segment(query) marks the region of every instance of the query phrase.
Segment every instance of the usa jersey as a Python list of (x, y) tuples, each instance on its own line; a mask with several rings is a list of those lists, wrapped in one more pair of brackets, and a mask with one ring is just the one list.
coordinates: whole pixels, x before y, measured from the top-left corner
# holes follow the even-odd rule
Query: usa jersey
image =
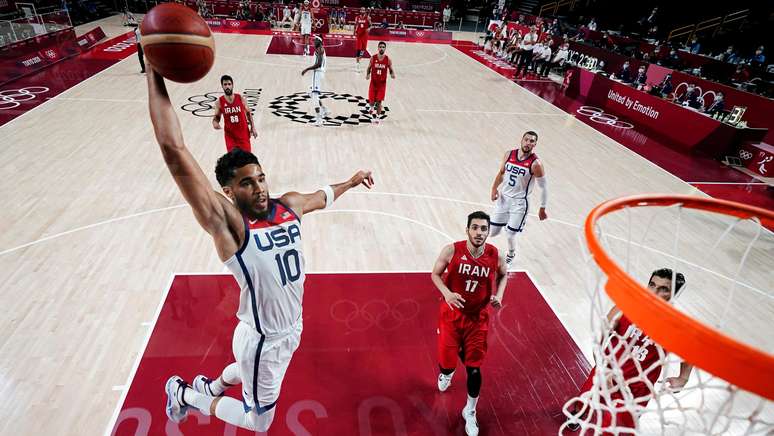
[(259, 333), (270, 337), (289, 332), (302, 318), (303, 287), (305, 279), (305, 265), (302, 248), (300, 220), (292, 210), (277, 200), (270, 199), (268, 219), (251, 221), (245, 217), (245, 237), (241, 248), (224, 263), (235, 277), (241, 289), (237, 318), (252, 327)]
[(489, 302), (494, 287), (499, 265), (499, 256), (497, 248), (490, 244), (486, 244), (482, 255), (476, 258), (471, 255), (467, 247), (467, 241), (459, 241), (454, 243), (454, 253), (450, 262), (447, 267), (448, 274), (445, 279), (445, 284), (451, 291), (459, 294), (465, 299), (464, 306), (461, 311), (466, 313), (475, 314), (484, 309)]
[(308, 9), (302, 9), (301, 12), (301, 21), (302, 23), (311, 24), (311, 11)]
[(510, 152), (508, 159), (505, 163), (505, 171), (503, 180), (498, 189), (500, 194), (513, 199), (526, 199), (530, 192), (532, 185), (533, 177), (532, 166), (538, 158), (536, 154), (532, 153), (523, 160), (518, 160), (518, 150), (515, 149)]

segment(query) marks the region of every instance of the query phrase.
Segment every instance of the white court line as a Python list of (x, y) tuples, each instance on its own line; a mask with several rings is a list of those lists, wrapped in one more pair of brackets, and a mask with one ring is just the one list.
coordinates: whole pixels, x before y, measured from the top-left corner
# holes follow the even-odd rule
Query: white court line
[(87, 98), (61, 97), (58, 96), (54, 97), (47, 97), (46, 100), (78, 101), (101, 102), (111, 102), (126, 103), (131, 102), (142, 103), (146, 103), (149, 101), (146, 99), (143, 100), (139, 99), (118, 99), (96, 98)]
[[(119, 416), (121, 410), (128, 394), (129, 389), (135, 377), (141, 360), (147, 348), (153, 331), (160, 315), (163, 305), (166, 300), (176, 275), (176, 273), (171, 274), (164, 292), (156, 310), (151, 326), (147, 330), (146, 337), (134, 363), (129, 376), (113, 414), (104, 433), (106, 436), (110, 436)], [(116, 386), (112, 388), (115, 390)]]
[(334, 209), (332, 210), (323, 210), (317, 211), (313, 214), (310, 214), (310, 216), (334, 213), (363, 213), (372, 214), (390, 217), (399, 219), (417, 224), (429, 229), (443, 236), (453, 242), (455, 239), (442, 231), (437, 229), (434, 227), (425, 223), (400, 215), (385, 212), (359, 209)]
[(763, 182), (685, 182), (694, 185), (769, 185), (769, 183)]
[[(501, 75), (477, 60), (458, 50), (463, 57), (469, 59), (469, 62), (473, 62), (487, 71), (495, 75), (504, 81), (517, 87), (530, 96), (557, 111), (575, 118), (574, 114), (569, 113), (558, 107), (513, 81)], [(595, 129), (591, 126), (579, 120), (578, 124), (591, 129), (599, 135), (616, 144), (621, 148), (642, 160), (662, 172), (683, 183), (687, 183), (682, 179), (635, 152), (614, 139)], [(692, 186), (691, 187), (694, 191), (701, 192), (702, 195), (707, 195)]]
[[(101, 225), (126, 220), (131, 218), (188, 206), (184, 203), (178, 205), (141, 212), (88, 225), (43, 238), (15, 247), (0, 251), (0, 256), (30, 246), (79, 231), (97, 227)], [(386, 195), (413, 198), (441, 200), (492, 208), (492, 204), (479, 203), (438, 196), (415, 194), (365, 191), (350, 191), (347, 195)], [(334, 212), (369, 213), (392, 217), (413, 222), (436, 232), (453, 241), (455, 239), (441, 231), (427, 224), (402, 216), (379, 211), (337, 209), (325, 211), (318, 211), (308, 216)], [(680, 258), (676, 258), (685, 264), (733, 282), (769, 298), (774, 298), (774, 296), (750, 285), (735, 280), (720, 273)], [(671, 259), (675, 259), (673, 255), (651, 247), (645, 246), (635, 242), (629, 242), (635, 246), (646, 249)], [(554, 222), (579, 229), (584, 226), (553, 218), (549, 218), (546, 222)], [(610, 238), (629, 243), (627, 238), (611, 235), (606, 235)], [(535, 213), (528, 213), (529, 216), (535, 217)]]
[[(584, 349), (580, 341), (572, 330), (568, 328), (568, 326), (560, 316), (560, 314), (565, 317), (567, 314), (559, 311), (555, 308), (548, 298), (546, 298), (546, 294), (541, 290), (538, 282), (534, 276), (527, 270), (522, 270), (527, 276), (533, 284), (546, 303), (559, 320), (563, 327), (565, 331), (569, 334), (576, 345), (581, 351)], [(586, 357), (584, 352), (582, 355)]]
[(563, 117), (567, 117), (572, 115), (566, 113), (562, 114), (550, 113), (519, 112), (497, 111), (488, 111), (466, 110), (457, 110), (435, 109), (415, 109), (415, 111), (420, 112), (429, 112), (452, 113), (477, 114), (501, 114), (510, 115), (533, 116), (542, 116)]
[[(2, 129), (10, 125), (14, 122), (22, 118), (32, 112), (40, 108), (50, 101), (55, 100), (59, 98), (63, 95), (75, 89), (94, 78), (100, 75), (117, 66), (123, 62), (131, 57), (131, 55), (127, 55), (127, 57), (121, 60), (99, 72), (69, 88), (63, 91), (55, 97), (46, 98), (44, 102), (30, 109), (13, 119), (9, 121), (0, 127)], [(3, 254), (1, 251), (0, 255)]]
[(0, 251), (0, 256), (43, 242), (61, 237), (73, 233), (120, 221), (126, 220), (137, 217), (173, 209), (181, 208), (188, 205), (184, 203), (168, 207), (153, 209), (121, 217), (118, 217), (95, 223), (79, 227), (59, 233), (51, 235), (23, 244), (19, 246)]

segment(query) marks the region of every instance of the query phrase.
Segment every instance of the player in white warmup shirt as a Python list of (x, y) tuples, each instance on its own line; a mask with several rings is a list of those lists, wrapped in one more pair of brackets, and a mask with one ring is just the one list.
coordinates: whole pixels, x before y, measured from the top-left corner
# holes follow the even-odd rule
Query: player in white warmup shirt
[[(274, 199), (270, 196), (265, 174), (255, 155), (235, 147), (218, 160), (215, 172), (224, 194), (216, 192), (184, 143), (179, 121), (170, 100), (162, 77), (153, 71), (151, 66), (148, 72), (149, 107), (156, 138), (168, 168), (199, 224), (211, 235), (219, 257), (234, 275), (241, 289), (237, 317), (239, 322), (234, 332), (232, 347), (235, 359), (214, 381), (199, 374), (189, 386), (180, 376), (172, 376), (165, 385), (167, 415), (173, 422), (182, 422), (192, 406), (205, 415), (213, 415), (235, 426), (254, 431), (265, 432), (272, 423), (282, 381), (293, 353), (299, 345), (302, 328), (302, 304), (305, 275), (300, 220), (304, 214), (331, 206), (334, 200), (350, 189), (362, 184), (369, 188), (374, 184), (369, 171), (359, 171), (345, 182), (324, 187), (313, 193), (288, 192)], [(243, 402), (222, 394), (228, 387), (242, 384)]]
[(491, 200), (496, 201), (490, 224), (491, 229), (490, 236), (496, 236), (505, 228), (509, 248), (506, 258), (507, 265), (513, 261), (516, 251), (516, 236), (523, 231), (529, 209), (529, 196), (535, 183), (541, 187), (541, 202), (538, 214), (541, 221), (548, 218), (546, 211), (548, 196), (547, 183), (545, 175), (545, 170), (542, 163), (533, 151), (538, 139), (537, 132), (529, 131), (522, 135), (520, 147), (509, 151), (505, 155), (492, 187)]
[(320, 37), (316, 36), (314, 40), (315, 50), (315, 64), (302, 70), (301, 75), (305, 75), (309, 71), (313, 71), (310, 89), (310, 96), (316, 115), (315, 125), (319, 127), (323, 125), (323, 118), (329, 115), (328, 109), (321, 102), (322, 85), (324, 78), (327, 65), (327, 59), (322, 40)]
[(309, 40), (312, 30), (312, 23), (314, 19), (314, 14), (310, 7), (309, 0), (305, 0), (301, 9), (300, 14), (300, 34), (301, 32), (304, 48), (304, 56), (308, 55), (309, 51)]

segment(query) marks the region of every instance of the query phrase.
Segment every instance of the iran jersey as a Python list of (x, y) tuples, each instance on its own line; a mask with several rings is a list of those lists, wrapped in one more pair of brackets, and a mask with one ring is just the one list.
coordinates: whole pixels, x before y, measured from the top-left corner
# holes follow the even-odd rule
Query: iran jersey
[(446, 286), (453, 292), (460, 294), (465, 300), (464, 306), (461, 311), (468, 314), (476, 314), (485, 309), (490, 300), (494, 288), (499, 266), (499, 256), (497, 248), (490, 244), (485, 244), (483, 253), (477, 258), (473, 257), (467, 248), (467, 241), (463, 240), (454, 243), (454, 253), (450, 262), (447, 267), (448, 274), (445, 279)]
[(219, 102), (224, 119), (224, 132), (227, 148), (229, 151), (236, 146), (246, 151), (250, 151), (250, 135), (246, 112), (248, 110), (244, 103), (240, 94), (234, 92), (233, 97), (233, 102), (229, 103), (225, 96), (219, 96)]

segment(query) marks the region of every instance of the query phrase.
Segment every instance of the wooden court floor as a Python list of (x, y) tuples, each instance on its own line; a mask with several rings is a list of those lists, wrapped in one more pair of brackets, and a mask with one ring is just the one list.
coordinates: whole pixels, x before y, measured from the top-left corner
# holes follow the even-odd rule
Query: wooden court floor
[[(218, 90), (221, 74), (234, 76), (236, 91), (260, 90), (255, 115), (260, 138), (252, 144), (265, 170), (272, 193), (315, 190), (321, 185), (345, 180), (358, 168), (372, 169), (376, 183), (374, 191), (352, 190), (330, 210), (304, 217), (304, 233), (308, 271), (429, 271), (442, 245), (464, 237), (465, 216), (474, 210), (490, 210), (489, 192), (500, 158), (529, 129), (541, 135), (535, 152), (543, 159), (550, 182), (549, 221), (539, 222), (533, 214), (520, 241), (516, 268), (528, 271), (543, 295), (579, 346), (590, 353), (589, 311), (579, 237), (585, 215), (600, 201), (622, 195), (651, 192), (702, 195), (695, 189), (527, 91), (501, 77), (450, 46), (387, 43), (398, 79), (388, 82), (386, 102), (390, 112), (382, 124), (315, 128), (273, 114), (269, 107), (275, 99), (308, 90), (308, 78), (299, 75), (311, 58), (265, 55), (270, 36), (216, 34), (217, 59), (207, 78), (190, 85), (167, 84), (177, 108)], [(223, 271), (208, 236), (198, 227), (167, 172), (152, 133), (147, 107), (145, 82), (134, 55), (0, 128), (1, 195), (0, 272), (0, 392), (2, 396), (0, 434), (99, 434), (107, 429), (172, 273)], [(746, 286), (765, 292), (752, 299), (757, 308), (743, 321), (752, 342), (772, 352), (771, 326), (774, 247), (769, 239), (751, 250)], [(225, 148), (221, 131), (213, 130), (209, 119), (178, 110), (187, 145), (216, 186), (212, 169)], [(368, 83), (347, 58), (330, 58), (324, 87), (331, 92), (366, 97)], [(682, 229), (681, 239), (687, 247), (723, 230), (722, 221), (708, 218)], [(699, 260), (704, 269), (731, 276), (730, 259), (738, 258), (744, 245), (733, 241), (719, 255)], [(725, 299), (686, 294), (685, 306), (720, 307)], [(350, 114), (358, 108), (346, 100), (330, 100), (333, 114)], [(659, 255), (649, 253), (642, 271), (662, 266)], [(697, 269), (704, 277), (697, 288), (712, 286), (714, 274)], [(509, 304), (518, 304), (518, 295), (506, 295)], [(501, 237), (492, 242), (502, 249), (507, 245)], [(624, 235), (620, 221), (611, 230)], [(665, 225), (657, 229), (667, 235), (672, 227)]]

